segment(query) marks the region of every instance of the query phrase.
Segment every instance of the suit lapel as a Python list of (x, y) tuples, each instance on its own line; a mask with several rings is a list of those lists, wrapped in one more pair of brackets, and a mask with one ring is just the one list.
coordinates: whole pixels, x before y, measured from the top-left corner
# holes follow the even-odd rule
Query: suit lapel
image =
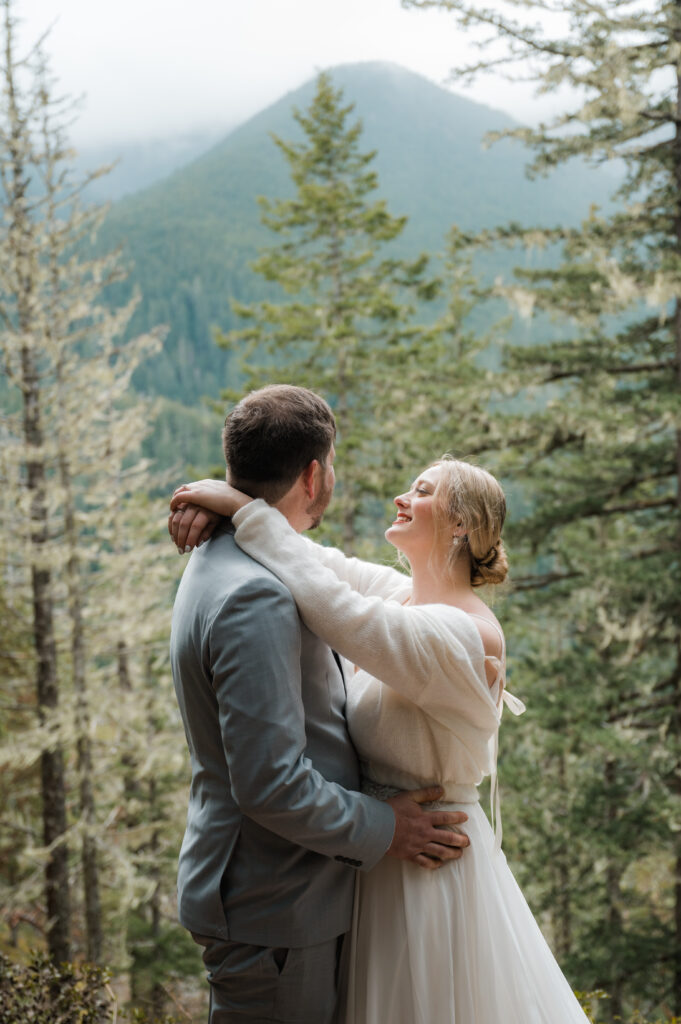
[(344, 674), (342, 666), (341, 658), (336, 651), (332, 649), (332, 653), (337, 664), (340, 674), (344, 689), (347, 696), (347, 688)]

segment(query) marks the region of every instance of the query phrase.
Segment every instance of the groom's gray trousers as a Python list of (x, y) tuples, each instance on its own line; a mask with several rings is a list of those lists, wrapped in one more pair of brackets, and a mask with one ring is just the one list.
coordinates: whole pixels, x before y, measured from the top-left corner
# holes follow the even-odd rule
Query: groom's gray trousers
[[(178, 877), (178, 909), (181, 923), (196, 936), (208, 937), (207, 964), (215, 995), (212, 1024), (241, 1019), (219, 1005), (228, 987), (249, 1020), (304, 1022), (311, 1018), (301, 1015), (305, 1000), (316, 1002), (315, 1024), (319, 1024), (334, 996), (335, 945), (351, 923), (355, 868), (370, 870), (391, 844), (395, 816), (388, 805), (359, 793), (359, 767), (344, 717), (346, 694), (342, 671), (332, 651), (302, 623), (289, 590), (270, 572), (239, 549), (228, 526), (192, 554), (180, 584), (173, 612), (171, 658), (176, 692), (190, 753), (192, 774), (186, 829), (180, 854)], [(252, 1016), (276, 978), (277, 999), (297, 1001), (298, 1016)], [(302, 950), (315, 951), (308, 966)]]
[(195, 940), (205, 947), (203, 957), (211, 988), (209, 1024), (317, 1024), (332, 1024), (335, 1018), (340, 956), (343, 937), (300, 949), (271, 948), (212, 939), (194, 935)]

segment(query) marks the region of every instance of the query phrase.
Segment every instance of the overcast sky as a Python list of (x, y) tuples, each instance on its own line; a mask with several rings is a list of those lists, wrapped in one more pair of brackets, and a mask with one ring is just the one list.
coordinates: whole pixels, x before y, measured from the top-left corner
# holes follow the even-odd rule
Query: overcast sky
[[(46, 48), (62, 91), (85, 98), (81, 116), (72, 133), (78, 145), (157, 138), (209, 128), (231, 127), (303, 83), (319, 70), (341, 63), (370, 60), (390, 60), (443, 84), (452, 65), (476, 58), (472, 36), (457, 29), (452, 16), (441, 10), (403, 10), (398, 0), (71, 0), (15, 0), (22, 43), (32, 42), (52, 25)], [(465, 94), (479, 101), (506, 111), (519, 120), (536, 121), (556, 100), (536, 100), (529, 85), (511, 87), (498, 79), (486, 78)]]

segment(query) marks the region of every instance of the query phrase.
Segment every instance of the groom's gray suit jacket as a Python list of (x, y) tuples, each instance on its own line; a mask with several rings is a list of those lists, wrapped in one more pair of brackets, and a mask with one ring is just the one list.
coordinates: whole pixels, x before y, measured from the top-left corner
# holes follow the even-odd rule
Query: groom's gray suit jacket
[(295, 947), (317, 944), (349, 930), (355, 867), (367, 869), (379, 861), (391, 842), (395, 819), (390, 807), (358, 793), (359, 769), (344, 717), (345, 691), (342, 673), (333, 652), (302, 624), (290, 592), (274, 575), (239, 549), (228, 525), (192, 555), (179, 587), (173, 613), (171, 657), (176, 691), (190, 752), (192, 775), (186, 830), (180, 854), (178, 881), (179, 917), (184, 926), (195, 933), (264, 946)]

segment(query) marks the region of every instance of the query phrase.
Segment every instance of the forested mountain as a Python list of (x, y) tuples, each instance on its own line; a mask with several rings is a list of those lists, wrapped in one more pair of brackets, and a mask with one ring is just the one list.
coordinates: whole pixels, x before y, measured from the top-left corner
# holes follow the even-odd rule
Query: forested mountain
[[(134, 265), (132, 274), (117, 298), (137, 287), (143, 297), (130, 329), (138, 332), (160, 323), (170, 327), (163, 353), (137, 374), (139, 387), (194, 406), (204, 394), (216, 396), (228, 381), (227, 356), (213, 343), (212, 328), (228, 329), (237, 325), (229, 306), (232, 299), (249, 302), (263, 295), (264, 283), (248, 268), (259, 247), (271, 241), (259, 218), (256, 196), (283, 197), (292, 193), (287, 168), (270, 135), (296, 139), (300, 131), (292, 117), (292, 107), (305, 108), (312, 98), (315, 83), (311, 81), (238, 127), (206, 154), (149, 188), (115, 204), (98, 240), (106, 249), (119, 244)], [(337, 67), (332, 75), (364, 124), (363, 150), (375, 149), (381, 192), (392, 214), (409, 216), (409, 224), (397, 243), (401, 255), (442, 251), (445, 234), (452, 222), (470, 230), (514, 220), (529, 224), (573, 223), (588, 213), (590, 203), (606, 203), (613, 179), (577, 163), (546, 178), (529, 182), (524, 173), (526, 154), (518, 143), (503, 142), (487, 148), (482, 143), (486, 132), (510, 126), (509, 116), (454, 94), (409, 71), (391, 64), (365, 63)]]

